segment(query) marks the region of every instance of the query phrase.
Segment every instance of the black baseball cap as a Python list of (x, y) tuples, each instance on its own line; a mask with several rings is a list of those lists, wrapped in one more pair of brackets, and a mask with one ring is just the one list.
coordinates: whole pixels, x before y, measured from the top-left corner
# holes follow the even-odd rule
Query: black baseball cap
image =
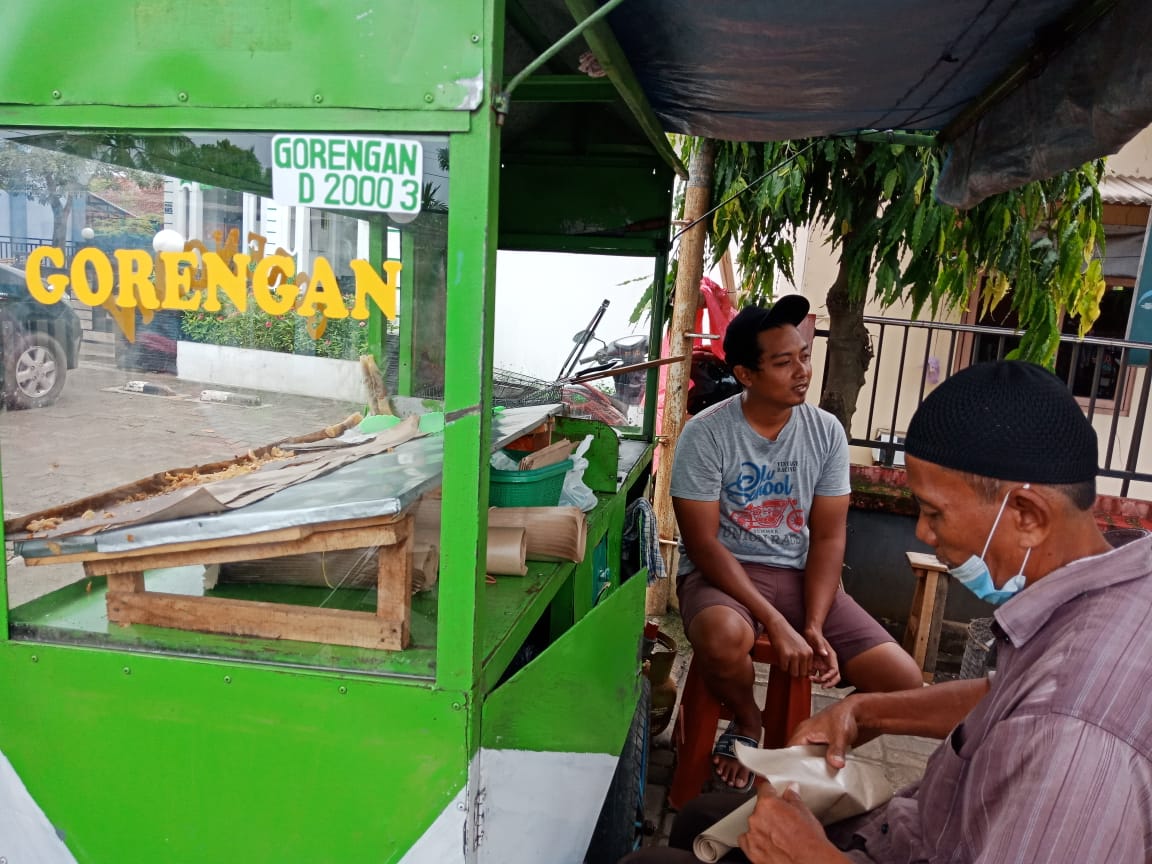
[(743, 362), (737, 358), (743, 346), (755, 346), (758, 334), (763, 331), (785, 325), (799, 326), (811, 311), (809, 301), (802, 294), (790, 294), (782, 297), (769, 307), (757, 306), (748, 306), (741, 310), (730, 322), (724, 334), (723, 347), (729, 365), (736, 365)]

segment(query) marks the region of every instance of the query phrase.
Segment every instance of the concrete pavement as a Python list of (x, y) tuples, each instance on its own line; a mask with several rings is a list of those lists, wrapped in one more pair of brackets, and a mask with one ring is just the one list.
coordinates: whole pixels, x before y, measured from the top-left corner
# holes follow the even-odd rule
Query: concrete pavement
[[(77, 369), (70, 370), (59, 401), (42, 409), (0, 412), (0, 466), (3, 472), (4, 518), (56, 506), (141, 479), (157, 472), (223, 460), (286, 437), (308, 433), (334, 424), (363, 407), (347, 402), (249, 390), (239, 391), (260, 396), (259, 407), (199, 401), (200, 392), (213, 386), (179, 379), (169, 375), (122, 370), (85, 360)], [(10, 543), (7, 550), (10, 602), (14, 606), (82, 577), (79, 564), (28, 568), (12, 556)], [(169, 397), (122, 390), (132, 380), (171, 389), (175, 395)]]

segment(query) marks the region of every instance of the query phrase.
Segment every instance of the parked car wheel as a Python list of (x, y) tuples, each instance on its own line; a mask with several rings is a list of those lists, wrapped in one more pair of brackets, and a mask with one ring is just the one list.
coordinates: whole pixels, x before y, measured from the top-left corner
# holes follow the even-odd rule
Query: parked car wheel
[(34, 332), (21, 334), (14, 340), (14, 346), (9, 350), (6, 345), (4, 360), (4, 396), (7, 406), (16, 409), (40, 408), (55, 402), (64, 386), (67, 367), (67, 359), (64, 349), (56, 339), (46, 333)]

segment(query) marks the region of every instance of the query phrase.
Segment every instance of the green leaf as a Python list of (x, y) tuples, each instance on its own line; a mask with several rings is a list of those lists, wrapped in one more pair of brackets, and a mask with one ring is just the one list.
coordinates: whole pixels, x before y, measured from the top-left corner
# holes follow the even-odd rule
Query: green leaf
[(1104, 245), (1098, 184), (1102, 169), (1101, 161), (993, 197), (963, 214), (939, 204), (930, 194), (938, 179), (943, 155), (935, 148), (879, 145), (847, 139), (820, 139), (807, 151), (808, 142), (746, 143), (717, 142), (714, 200), (741, 189), (734, 205), (721, 208), (711, 227), (711, 248), (718, 251), (734, 241), (742, 283), (763, 294), (777, 271), (790, 278), (794, 262), (795, 231), (820, 232), (839, 256), (843, 283), (852, 298), (866, 297), (872, 274), (875, 294), (884, 304), (910, 299), (914, 311), (969, 304), (982, 273), (987, 287), (980, 302), (990, 308), (1009, 300), (1024, 330), (1019, 356), (1051, 363), (1059, 337), (1060, 315), (1074, 314), (1083, 328), (1098, 311), (1102, 281), (1094, 248)]
[(883, 199), (890, 199), (897, 184), (900, 178), (900, 174), (897, 168), (892, 168), (887, 173), (884, 178), (881, 195)]

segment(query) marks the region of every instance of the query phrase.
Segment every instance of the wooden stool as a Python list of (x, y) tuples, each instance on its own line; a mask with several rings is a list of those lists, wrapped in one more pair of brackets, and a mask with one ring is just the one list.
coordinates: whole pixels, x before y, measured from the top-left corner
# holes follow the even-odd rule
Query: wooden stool
[(936, 663), (942, 622), (950, 580), (948, 569), (932, 554), (909, 551), (906, 555), (916, 580), (915, 591), (903, 641), (903, 648), (912, 656), (922, 671), (924, 681), (931, 683)]
[[(693, 660), (689, 665), (673, 736), (677, 754), (675, 770), (668, 797), (671, 806), (677, 810), (700, 793), (713, 771), (711, 754), (720, 720), (732, 716), (712, 696), (705, 683), (703, 674), (696, 671), (696, 664)], [(776, 669), (777, 657), (766, 636), (761, 635), (755, 642), (751, 653), (753, 661), (771, 666), (762, 718), (764, 748), (784, 747), (792, 731), (800, 722), (811, 715), (811, 682), (807, 679), (790, 676)]]

